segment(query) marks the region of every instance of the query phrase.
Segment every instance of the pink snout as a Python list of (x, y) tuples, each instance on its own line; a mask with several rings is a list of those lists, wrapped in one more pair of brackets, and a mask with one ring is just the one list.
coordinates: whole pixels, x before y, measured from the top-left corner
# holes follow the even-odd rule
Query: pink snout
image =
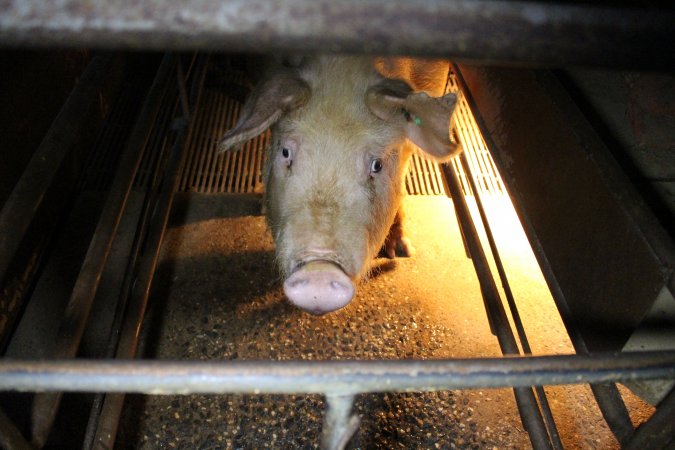
[(293, 304), (313, 314), (320, 315), (342, 308), (350, 302), (354, 295), (355, 289), (351, 280), (338, 265), (327, 261), (316, 260), (308, 262), (293, 273), (284, 283), (284, 292)]

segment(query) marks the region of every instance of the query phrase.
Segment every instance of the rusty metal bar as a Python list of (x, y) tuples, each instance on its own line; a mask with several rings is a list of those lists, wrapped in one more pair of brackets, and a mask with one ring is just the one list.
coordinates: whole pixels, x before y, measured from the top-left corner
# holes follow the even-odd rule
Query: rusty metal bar
[[(79, 275), (62, 319), (56, 339), (54, 354), (55, 359), (74, 357), (77, 352), (88, 318), (102, 272), (104, 268), (131, 189), (143, 155), (144, 149), (166, 88), (166, 81), (173, 63), (173, 57), (167, 56), (163, 60), (159, 70), (120, 161), (116, 176), (113, 182), (96, 229), (83, 263)], [(32, 421), (33, 425), (33, 442), (38, 448), (45, 444), (60, 404), (61, 394), (36, 395), (33, 405)]]
[(435, 55), (456, 59), (502, 62), (657, 68), (675, 67), (675, 55), (668, 46), (675, 41), (675, 13), (671, 7), (640, 7), (620, 2), (616, 5), (557, 1), (552, 2), (469, 0), (428, 0), (411, 2), (407, 0), (232, 0), (203, 0), (196, 2), (77, 0), (46, 2), (42, 0), (7, 0), (0, 3), (0, 42), (6, 46), (51, 46), (164, 49), (194, 49), (250, 51), (319, 51)]
[(337, 361), (184, 361), (62, 360), (44, 361), (22, 360), (3, 360), (0, 364), (0, 391), (45, 392), (61, 391), (72, 392), (118, 392), (156, 394), (228, 393), (281, 394), (314, 393), (354, 394), (370, 392), (429, 391), (456, 389), (517, 387), (544, 385), (614, 382), (639, 379), (675, 379), (675, 351), (656, 352), (609, 353), (592, 355), (565, 355), (433, 360)]
[[(478, 279), (487, 314), (491, 324), (491, 328), (497, 338), (501, 350), (504, 355), (518, 355), (520, 352), (507, 317), (488, 262), (470, 213), (466, 200), (462, 192), (459, 178), (452, 165), (448, 163), (440, 166), (446, 178), (456, 212)], [(519, 412), (525, 428), (535, 449), (552, 449), (552, 444), (550, 436), (531, 387), (514, 387), (514, 393)]]

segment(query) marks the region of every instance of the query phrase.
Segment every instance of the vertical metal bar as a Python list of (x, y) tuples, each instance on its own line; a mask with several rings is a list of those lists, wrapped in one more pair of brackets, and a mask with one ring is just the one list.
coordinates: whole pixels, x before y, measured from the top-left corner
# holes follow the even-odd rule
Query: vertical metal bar
[[(472, 172), (464, 152), (462, 152), (459, 156), (462, 165), (466, 173), (468, 181), (476, 196), (474, 196), (483, 225), (502, 286), (514, 323), (524, 354), (532, 354), (531, 348), (512, 292), (508, 280), (488, 219), (481, 200), (481, 195), (476, 188)], [(544, 389), (540, 386), (535, 386), (535, 392), (541, 408), (542, 414), (547, 426), (553, 447), (558, 450), (563, 448), (560, 438)]]
[(28, 442), (17, 428), (13, 422), (5, 413), (1, 408), (0, 411), (0, 448), (8, 450), (35, 450)]
[(251, 155), (255, 152), (255, 148), (259, 145), (259, 137), (256, 137), (249, 145), (246, 152), (242, 155), (242, 159), (241, 166), (239, 172), (240, 179), (239, 180), (236, 191), (238, 193), (246, 193), (246, 182), (248, 178), (250, 170), (249, 165)]
[[(460, 185), (457, 175), (450, 164), (443, 164), (441, 167), (446, 177), (451, 192), (456, 213), (460, 221), (473, 262), (487, 309), (488, 315), (492, 317), (495, 332), (502, 352), (506, 355), (519, 355), (519, 350), (511, 330), (484, 252), (482, 248), (465, 199), (462, 194)], [(533, 446), (536, 449), (551, 449), (552, 445), (533, 393), (531, 388), (514, 388), (516, 400), (520, 414)]]
[[(184, 123), (179, 129), (170, 155), (170, 159), (161, 188), (161, 193), (154, 211), (148, 234), (148, 239), (144, 248), (144, 256), (140, 263), (137, 280), (134, 285), (116, 353), (116, 359), (131, 359), (135, 357), (137, 349), (140, 330), (147, 306), (151, 286), (159, 256), (174, 197), (180, 183), (180, 175), (186, 160), (189, 146), (187, 143), (194, 128)], [(125, 396), (124, 394), (109, 394), (105, 398), (92, 445), (97, 448), (113, 448)], [(199, 78), (199, 86), (203, 85), (207, 64), (205, 63)], [(199, 93), (197, 103), (199, 103), (201, 95)]]
[(597, 403), (608, 426), (621, 445), (626, 444), (635, 431), (624, 402), (615, 384), (611, 383), (603, 384), (591, 384), (590, 386)]
[(209, 192), (218, 193), (220, 184), (223, 176), (222, 169), (222, 165), (223, 155), (217, 151), (216, 144), (216, 140), (212, 137), (221, 135), (219, 131), (227, 113), (225, 106), (224, 95), (219, 93), (214, 95), (212, 100), (215, 105), (215, 110), (214, 119), (208, 130), (209, 141), (209, 145), (211, 149), (213, 162), (213, 170), (212, 179), (209, 185)]
[[(221, 136), (220, 132), (225, 128), (225, 124), (230, 113), (228, 103), (228, 98), (222, 94), (218, 93), (215, 98), (218, 100), (218, 119), (215, 128), (212, 130), (215, 134), (215, 136)], [(223, 163), (225, 159), (225, 155), (216, 151), (215, 157), (216, 159), (216, 173), (217, 175), (213, 184), (213, 192), (218, 194), (222, 191), (221, 187), (223, 184), (223, 180), (226, 176), (223, 172)]]
[(191, 115), (190, 110), (189, 102), (186, 88), (185, 83), (186, 76), (183, 70), (182, 61), (179, 56), (177, 59), (177, 78), (178, 90), (181, 102), (181, 106), (182, 114), (185, 120), (190, 120)]
[[(204, 165), (208, 155), (205, 143), (206, 139), (205, 135), (208, 129), (207, 124), (207, 120), (202, 119), (194, 124), (195, 129), (191, 135), (189, 141), (192, 141), (192, 153), (193, 165), (190, 174), (190, 180), (188, 186), (189, 190), (193, 192), (201, 192), (204, 174)], [(200, 115), (208, 117), (212, 109), (212, 102), (205, 102), (200, 112)]]
[[(166, 89), (166, 82), (174, 59), (168, 55), (163, 59), (152, 86), (146, 99), (137, 123), (133, 130), (120, 162), (117, 173), (100, 218), (60, 325), (55, 344), (54, 358), (71, 358), (76, 355), (88, 318), (102, 272), (108, 257), (112, 243), (125, 208), (130, 191), (141, 161), (150, 132)], [(62, 395), (58, 393), (36, 395), (33, 405), (32, 417), (33, 429), (33, 444), (41, 448), (47, 439), (57, 412)]]
[(354, 400), (354, 395), (327, 394), (326, 397), (327, 406), (322, 433), (321, 446), (322, 450), (343, 450), (358, 428), (360, 421), (360, 416), (351, 414), (352, 407)]
[[(227, 192), (227, 185), (231, 179), (230, 170), (231, 161), (233, 157), (233, 152), (229, 151), (222, 154), (223, 158), (223, 167), (222, 171), (223, 175), (223, 179), (220, 186), (220, 192), (223, 193)], [(228, 129), (232, 127), (238, 118), (241, 111), (237, 104), (229, 98), (227, 102), (228, 114), (228, 120), (225, 125)]]

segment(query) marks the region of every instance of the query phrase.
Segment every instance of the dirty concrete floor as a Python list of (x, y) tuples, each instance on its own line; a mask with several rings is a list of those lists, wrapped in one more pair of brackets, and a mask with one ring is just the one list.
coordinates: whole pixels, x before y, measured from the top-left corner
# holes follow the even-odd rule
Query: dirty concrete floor
[[(273, 244), (255, 197), (193, 197), (167, 233), (144, 334), (144, 357), (166, 359), (221, 360), (260, 360), (419, 359), (494, 356), (501, 355), (495, 337), (491, 336), (471, 261), (466, 258), (451, 201), (443, 197), (408, 197), (409, 235), (417, 251), (413, 258), (374, 261), (373, 277), (362, 282), (352, 303), (343, 310), (318, 318), (292, 307), (285, 299), (274, 266)], [(223, 395), (145, 396), (128, 396), (116, 448), (197, 448), (201, 449), (318, 448), (325, 403), (320, 395)], [(361, 426), (347, 447), (354, 449), (488, 448), (511, 449), (530, 448), (510, 389), (484, 389), (470, 391), (371, 394), (358, 396), (354, 410), (362, 415)], [(526, 328), (535, 354), (572, 353), (572, 347), (532, 256), (519, 251), (523, 232), (505, 224), (495, 230)], [(587, 386), (546, 387), (565, 449), (614, 449), (619, 447), (605, 424)], [(634, 422), (638, 423), (650, 416), (652, 409), (623, 389)], [(514, 216), (496, 206), (497, 215)]]

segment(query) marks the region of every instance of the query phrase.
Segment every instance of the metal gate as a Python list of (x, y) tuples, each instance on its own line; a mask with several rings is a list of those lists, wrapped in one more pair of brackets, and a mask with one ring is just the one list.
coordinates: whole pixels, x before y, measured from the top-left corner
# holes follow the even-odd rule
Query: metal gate
[[(199, 152), (215, 143), (193, 144), (201, 111), (195, 108), (205, 96), (204, 81), (208, 72), (208, 57), (168, 55), (164, 56), (116, 164), (99, 155), (90, 159), (78, 186), (109, 185), (90, 243), (60, 324), (53, 351), (45, 361), (3, 359), (0, 365), (0, 391), (37, 392), (32, 403), (32, 436), (25, 437), (5, 414), (0, 414), (0, 442), (6, 448), (33, 448), (45, 445), (64, 392), (96, 392), (83, 447), (113, 447), (125, 393), (168, 394), (243, 392), (262, 393), (317, 393), (326, 395), (327, 409), (322, 440), (323, 448), (343, 448), (359, 422), (350, 410), (356, 393), (386, 391), (429, 391), (483, 387), (513, 387), (522, 419), (534, 448), (562, 448), (542, 386), (551, 384), (590, 383), (610, 427), (624, 448), (672, 446), (675, 392), (671, 389), (648, 422), (633, 430), (613, 383), (632, 380), (675, 379), (675, 351), (549, 356), (529, 356), (529, 346), (499, 260), (498, 249), (492, 246), (488, 222), (484, 222), (491, 248), (484, 251), (462, 193), (473, 191), (479, 206), (485, 187), (495, 183), (486, 159), (466, 151), (455, 164), (458, 171), (445, 164), (441, 168), (455, 206), (468, 252), (475, 266), (491, 327), (505, 356), (501, 358), (401, 361), (174, 362), (156, 361), (130, 361), (136, 354), (139, 330), (147, 308), (148, 296), (175, 193), (182, 191), (232, 192), (260, 190), (259, 177), (265, 136), (253, 143), (249, 154), (215, 158)], [(0, 214), (0, 279), (4, 282), (2, 304), (9, 305), (2, 331), (4, 344), (10, 339), (13, 327), (23, 311), (18, 304), (26, 295), (16, 274), (26, 274), (15, 266), (37, 212), (44, 208), (45, 193), (53, 188), (55, 174), (67, 158), (69, 147), (57, 138), (87, 111), (88, 102), (96, 101), (96, 90), (103, 82), (111, 58), (97, 55), (54, 126)], [(75, 359), (110, 252), (131, 195), (140, 197), (133, 240), (118, 284), (119, 302), (112, 308), (104, 360)], [(4, 34), (20, 44), (32, 39), (20, 25), (31, 23), (26, 19), (8, 23), (8, 14), (44, 13), (43, 6), (30, 2), (20, 10), (3, 11), (0, 22)], [(228, 100), (213, 96), (218, 112), (206, 116), (223, 118), (213, 129), (230, 124), (235, 120), (235, 106), (223, 107), (220, 103)], [(484, 142), (459, 130), (461, 145), (485, 152)], [(494, 254), (497, 278), (491, 272), (486, 253)], [(82, 39), (65, 27), (60, 31), (75, 43)], [(458, 128), (465, 126), (467, 109), (460, 109)], [(504, 300), (496, 286), (498, 276), (505, 290)], [(114, 177), (99, 175), (116, 165)], [(472, 173), (475, 166), (484, 166), (483, 175)], [(665, 33), (666, 26), (651, 31)], [(37, 272), (40, 261), (31, 261)], [(102, 17), (108, 11), (102, 3)], [(506, 309), (515, 326), (509, 324)], [(295, 40), (284, 45), (300, 45)], [(493, 189), (505, 190), (496, 183)]]

